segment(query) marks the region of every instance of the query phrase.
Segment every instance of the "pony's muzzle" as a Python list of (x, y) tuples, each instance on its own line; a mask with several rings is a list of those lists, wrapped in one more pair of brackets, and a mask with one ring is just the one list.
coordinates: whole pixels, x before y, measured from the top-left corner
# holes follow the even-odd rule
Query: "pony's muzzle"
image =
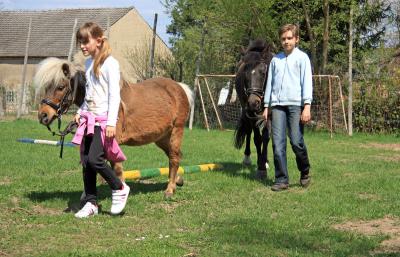
[(44, 125), (48, 125), (49, 123), (49, 119), (47, 113), (43, 112), (42, 113), (38, 113), (38, 118), (40, 123)]
[(50, 123), (54, 120), (55, 116), (54, 115), (52, 116), (48, 116), (50, 115), (46, 112), (39, 112), (38, 114), (38, 118), (40, 123), (46, 126), (52, 124)]
[(261, 99), (258, 97), (254, 95), (250, 95), (248, 102), (249, 108), (252, 111), (257, 111), (261, 110)]

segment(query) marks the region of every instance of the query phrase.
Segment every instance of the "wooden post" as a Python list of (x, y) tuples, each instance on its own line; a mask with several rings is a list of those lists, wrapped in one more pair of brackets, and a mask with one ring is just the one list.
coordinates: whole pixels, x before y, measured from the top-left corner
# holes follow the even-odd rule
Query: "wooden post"
[(333, 105), (332, 100), (332, 89), (331, 82), (331, 78), (329, 75), (328, 79), (329, 91), (329, 117), (330, 133), (330, 137), (333, 138), (333, 114), (332, 109)]
[(196, 80), (195, 84), (197, 81), (197, 84), (196, 84), (198, 88), (199, 93), (202, 106), (203, 113), (205, 122), (205, 124), (208, 132), (210, 130), (209, 127), (207, 116), (204, 103), (202, 94), (201, 89), (200, 80), (197, 76), (196, 78)]
[(74, 24), (71, 37), (70, 47), (68, 55), (68, 61), (71, 61), (72, 59), (72, 55), (74, 47), (75, 37), (75, 33), (78, 21), (78, 20), (79, 19), (75, 18)]
[(154, 61), (155, 47), (156, 31), (158, 15), (156, 12), (154, 18), (153, 30), (153, 34), (151, 47), (150, 54), (150, 65), (149, 78), (152, 78), (154, 73)]
[(347, 122), (346, 118), (345, 107), (343, 98), (342, 87), (340, 77), (337, 77), (338, 82), (339, 86), (339, 92), (341, 101), (343, 116), (346, 132), (348, 132)]
[(24, 59), (24, 63), (22, 75), (22, 82), (20, 92), (19, 100), (19, 104), (17, 114), (17, 118), (21, 118), (21, 114), (26, 114), (26, 104), (25, 99), (26, 101), (25, 92), (26, 73), (28, 57), (29, 50), (29, 46), (31, 30), (32, 22), (32, 18), (30, 18), (29, 23), (28, 33), (26, 41), (25, 55)]
[(110, 37), (110, 18), (111, 17), (107, 16), (107, 36), (106, 34), (108, 41)]
[(210, 97), (217, 119), (218, 122), (221, 130), (223, 130), (224, 129), (219, 116), (218, 111), (215, 104), (211, 91), (208, 84), (207, 77), (203, 77), (204, 80)]
[(352, 119), (352, 110), (353, 112), (352, 103), (353, 98), (352, 77), (352, 60), (353, 40), (353, 32), (352, 34), (353, 26), (353, 4), (351, 0), (350, 10), (349, 31), (349, 56), (348, 79), (349, 87), (348, 92), (349, 90), (348, 105), (348, 124), (349, 128), (348, 132), (349, 136), (352, 136), (353, 132)]

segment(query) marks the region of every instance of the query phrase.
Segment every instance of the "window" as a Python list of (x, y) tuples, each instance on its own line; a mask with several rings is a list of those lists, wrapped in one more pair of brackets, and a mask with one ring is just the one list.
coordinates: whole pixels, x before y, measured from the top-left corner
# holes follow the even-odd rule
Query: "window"
[(6, 91), (6, 103), (16, 103), (16, 92), (14, 91)]

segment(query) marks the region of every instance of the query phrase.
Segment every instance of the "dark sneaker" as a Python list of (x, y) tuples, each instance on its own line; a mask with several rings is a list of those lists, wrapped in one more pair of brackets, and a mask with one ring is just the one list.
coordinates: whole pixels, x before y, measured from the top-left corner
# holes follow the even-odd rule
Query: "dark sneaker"
[(271, 188), (272, 191), (280, 191), (287, 190), (289, 186), (288, 184), (282, 183), (275, 183)]
[(309, 174), (305, 175), (301, 175), (300, 180), (300, 185), (305, 188), (309, 186), (311, 181), (311, 176), (310, 178)]

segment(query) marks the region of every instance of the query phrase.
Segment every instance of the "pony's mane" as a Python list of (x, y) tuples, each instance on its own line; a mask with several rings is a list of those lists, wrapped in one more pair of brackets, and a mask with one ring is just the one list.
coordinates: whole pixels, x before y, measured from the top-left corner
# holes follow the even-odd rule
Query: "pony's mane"
[(254, 64), (261, 61), (262, 59), (262, 57), (261, 52), (254, 51), (250, 51), (246, 53), (242, 58), (243, 63), (247, 63), (245, 64), (252, 63)]
[(66, 63), (69, 67), (71, 75), (72, 77), (78, 69), (78, 66), (69, 61), (53, 57), (45, 59), (39, 63), (37, 68), (36, 73), (33, 79), (33, 84), (37, 92), (50, 90), (54, 87), (60, 84), (66, 79), (64, 72), (63, 74), (62, 65)]
[(251, 52), (249, 51), (256, 52), (261, 52), (266, 48), (268, 47), (267, 43), (263, 40), (261, 39), (258, 39), (251, 41), (249, 45), (246, 50), (246, 52)]
[[(244, 70), (252, 69), (252, 68), (258, 64), (258, 63), (263, 62), (269, 63), (272, 58), (273, 54), (272, 53), (272, 48), (271, 46), (267, 44), (267, 42), (262, 39), (257, 39), (252, 41), (251, 41), (246, 49), (242, 54), (243, 54), (240, 61), (238, 63), (237, 67), (238, 73), (242, 72)], [(263, 52), (266, 51), (268, 52)]]

